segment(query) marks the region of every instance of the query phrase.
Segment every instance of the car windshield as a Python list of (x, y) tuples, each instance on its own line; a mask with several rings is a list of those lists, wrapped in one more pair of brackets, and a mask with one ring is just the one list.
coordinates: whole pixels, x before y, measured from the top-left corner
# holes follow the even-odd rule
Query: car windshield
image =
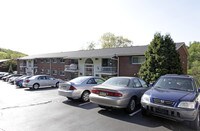
[(128, 78), (121, 78), (117, 77), (119, 78), (116, 77), (115, 78), (111, 78), (104, 82), (103, 85), (110, 85), (117, 86), (121, 86), (125, 87), (129, 85), (129, 83), (130, 79)]
[(71, 82), (75, 84), (79, 84), (83, 83), (86, 79), (89, 79), (85, 77), (78, 77), (69, 81), (70, 82)]
[(189, 78), (184, 78), (168, 77), (161, 77), (154, 86), (156, 88), (170, 89), (175, 90), (190, 91), (194, 91), (193, 84), (192, 85), (192, 80)]

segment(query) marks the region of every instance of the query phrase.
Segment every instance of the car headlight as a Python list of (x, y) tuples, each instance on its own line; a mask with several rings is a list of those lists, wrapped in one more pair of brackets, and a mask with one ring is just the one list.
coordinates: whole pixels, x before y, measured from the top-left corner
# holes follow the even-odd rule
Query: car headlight
[(150, 103), (150, 96), (146, 94), (143, 94), (142, 99), (141, 97), (141, 102), (146, 103)]
[(196, 102), (191, 102), (183, 101), (179, 103), (178, 107), (181, 108), (194, 109), (195, 109), (195, 106)]

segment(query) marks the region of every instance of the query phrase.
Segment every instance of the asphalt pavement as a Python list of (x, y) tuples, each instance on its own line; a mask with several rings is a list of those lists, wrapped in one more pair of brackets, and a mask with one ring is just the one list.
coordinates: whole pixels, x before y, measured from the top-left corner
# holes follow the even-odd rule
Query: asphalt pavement
[(142, 117), (139, 107), (137, 111), (131, 114), (127, 114), (122, 110), (105, 110), (100, 108), (96, 105), (90, 102), (84, 103), (77, 101), (71, 101), (64, 97), (58, 95), (57, 88), (47, 88), (36, 90), (30, 90), (26, 88), (17, 88), (13, 85), (7, 84), (6, 82), (0, 81), (0, 131), (188, 131), (192, 130), (187, 126), (187, 123), (176, 122), (157, 117), (152, 116), (148, 117)]

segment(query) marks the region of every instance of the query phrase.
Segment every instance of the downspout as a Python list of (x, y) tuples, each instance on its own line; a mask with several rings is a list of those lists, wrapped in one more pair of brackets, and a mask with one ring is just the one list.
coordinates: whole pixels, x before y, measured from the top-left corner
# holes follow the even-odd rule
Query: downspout
[(117, 66), (118, 66), (117, 69), (117, 76), (119, 76), (119, 65), (120, 61), (119, 60), (119, 55), (118, 58), (117, 63), (118, 61)]
[(50, 58), (50, 75), (51, 77), (52, 73), (51, 69), (52, 67), (51, 68), (52, 65), (51, 61), (52, 62)]

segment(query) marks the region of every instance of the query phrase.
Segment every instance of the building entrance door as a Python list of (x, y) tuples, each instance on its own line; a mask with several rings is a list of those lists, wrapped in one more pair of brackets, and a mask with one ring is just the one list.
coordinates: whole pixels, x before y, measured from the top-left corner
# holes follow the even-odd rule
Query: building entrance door
[(85, 74), (84, 72), (85, 76), (93, 76), (94, 74), (94, 67), (93, 60), (89, 58), (87, 60), (86, 58), (85, 65)]

